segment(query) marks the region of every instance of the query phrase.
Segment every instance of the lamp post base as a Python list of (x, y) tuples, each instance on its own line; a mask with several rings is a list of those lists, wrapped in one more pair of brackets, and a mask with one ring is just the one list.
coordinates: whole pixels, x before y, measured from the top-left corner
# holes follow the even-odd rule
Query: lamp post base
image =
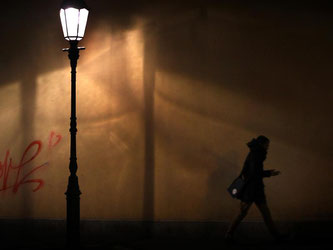
[(81, 193), (79, 189), (78, 181), (78, 177), (73, 175), (72, 177), (72, 174), (69, 178), (68, 183), (68, 188), (66, 193), (67, 207), (67, 216), (66, 221), (67, 225), (66, 242), (67, 247), (76, 247), (80, 246), (80, 195)]

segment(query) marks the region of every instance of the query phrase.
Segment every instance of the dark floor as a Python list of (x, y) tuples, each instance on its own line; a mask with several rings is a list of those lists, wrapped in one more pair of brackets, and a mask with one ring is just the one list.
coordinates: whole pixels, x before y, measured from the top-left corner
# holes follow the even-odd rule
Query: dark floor
[[(282, 249), (331, 249), (333, 245), (332, 242), (333, 238), (319, 238), (293, 239), (294, 238), (278, 243), (271, 239), (260, 240), (256, 239), (238, 239), (234, 244), (226, 243), (223, 239), (219, 240), (216, 239), (212, 240), (202, 240), (162, 239), (143, 239), (130, 242), (119, 242), (112, 244), (107, 244), (109, 245), (94, 243), (96, 244), (86, 244), (81, 246), (80, 249), (102, 249), (125, 250), (153, 250), (157, 249), (159, 250), (192, 249), (208, 249), (206, 250), (229, 249)], [(57, 246), (51, 246), (46, 244), (32, 243), (32, 241), (29, 245), (23, 246), (5, 246), (0, 248), (5, 249), (65, 249), (65, 247)]]
[[(81, 226), (81, 249), (145, 250), (205, 249), (209, 250), (226, 249), (306, 249), (328, 249), (332, 248), (333, 234), (333, 221), (297, 222), (293, 222), (279, 223), (279, 227), (282, 231), (290, 234), (289, 239), (279, 243), (275, 242), (262, 222), (243, 222), (237, 230), (235, 237), (236, 242), (232, 244), (228, 244), (224, 241), (223, 236), (228, 224), (219, 222), (160, 222), (150, 223), (118, 221), (82, 221)], [(65, 249), (65, 222), (52, 220), (16, 220), (0, 220), (0, 244), (1, 249)]]
[(221, 249), (330, 249), (332, 245), (331, 239), (321, 240), (322, 241), (314, 240), (297, 240), (293, 240), (285, 241), (286, 242), (277, 243), (271, 240), (262, 241), (246, 240), (240, 240), (233, 244), (227, 244), (221, 240), (206, 241), (184, 240), (144, 240), (123, 245), (117, 245), (110, 249), (143, 249), (147, 250), (154, 249), (164, 250), (179, 249), (210, 249), (214, 250)]

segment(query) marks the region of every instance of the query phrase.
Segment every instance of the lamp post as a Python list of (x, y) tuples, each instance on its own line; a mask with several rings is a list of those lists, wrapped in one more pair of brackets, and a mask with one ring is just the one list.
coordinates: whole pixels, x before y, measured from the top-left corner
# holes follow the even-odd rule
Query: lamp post
[(67, 203), (66, 224), (67, 231), (66, 232), (66, 244), (70, 247), (78, 247), (80, 243), (80, 193), (77, 174), (76, 176), (77, 168), (76, 143), (77, 124), (76, 117), (76, 71), (77, 61), (79, 57), (79, 51), (85, 49), (85, 48), (77, 46), (79, 41), (83, 39), (89, 11), (86, 3), (82, 0), (64, 0), (61, 6), (60, 17), (63, 31), (65, 39), (69, 41), (71, 47), (63, 50), (68, 52), (68, 56), (70, 60), (71, 70), (71, 103), (70, 134), (70, 160), (69, 167), (70, 173), (66, 194)]

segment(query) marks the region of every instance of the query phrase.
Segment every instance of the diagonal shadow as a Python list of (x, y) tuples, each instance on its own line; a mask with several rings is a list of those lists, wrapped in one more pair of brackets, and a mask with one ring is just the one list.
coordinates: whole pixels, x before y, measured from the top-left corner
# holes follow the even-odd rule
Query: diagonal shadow
[(154, 98), (155, 76), (155, 65), (154, 32), (155, 28), (153, 24), (146, 27), (145, 33), (144, 54), (143, 76), (144, 94), (144, 118), (145, 140), (145, 149), (144, 156), (145, 160), (144, 175), (144, 183), (143, 206), (143, 220), (145, 223), (145, 229), (149, 238), (152, 235), (153, 225), (155, 215), (154, 212), (154, 206), (155, 182), (154, 183), (155, 166), (154, 134)]

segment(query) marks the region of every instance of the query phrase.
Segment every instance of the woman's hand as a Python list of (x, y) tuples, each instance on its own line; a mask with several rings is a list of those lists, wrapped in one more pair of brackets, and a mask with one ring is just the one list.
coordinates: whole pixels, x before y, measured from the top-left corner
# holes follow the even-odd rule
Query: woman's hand
[(271, 176), (275, 176), (281, 174), (281, 172), (274, 169), (272, 170), (271, 171)]

